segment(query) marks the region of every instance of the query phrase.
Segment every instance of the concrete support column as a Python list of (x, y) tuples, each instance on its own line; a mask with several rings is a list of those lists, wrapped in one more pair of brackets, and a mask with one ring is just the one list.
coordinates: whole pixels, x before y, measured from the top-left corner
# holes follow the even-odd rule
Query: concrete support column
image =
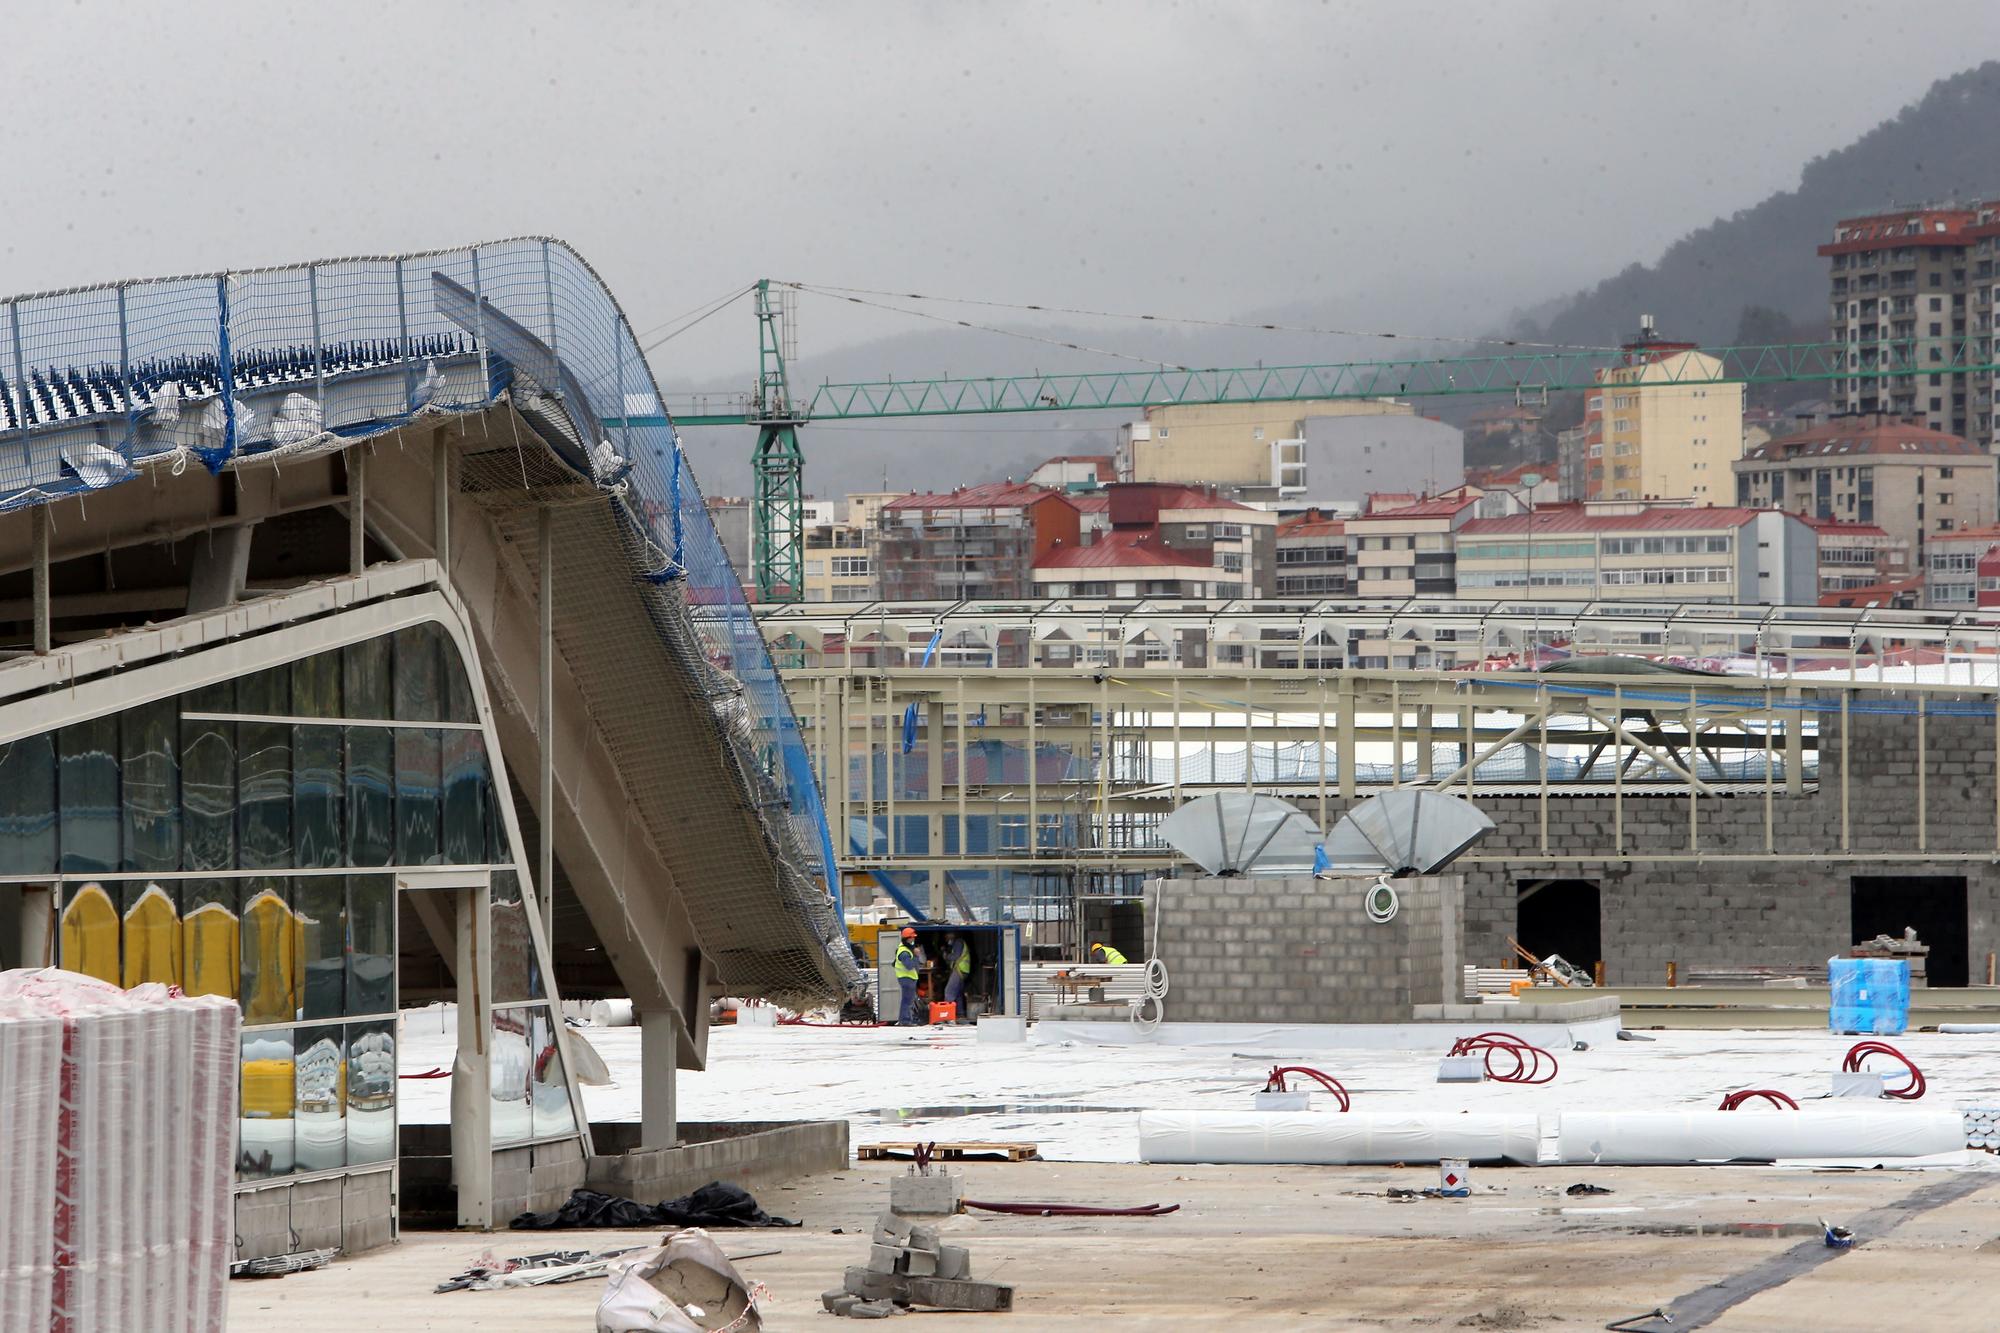
[(441, 427), (433, 431), (433, 479), (434, 557), (448, 580), (450, 568), (450, 502), (452, 491), (452, 460), (448, 429)]
[(343, 453), (347, 475), (350, 573), (359, 575), (365, 566), (365, 479), (367, 450), (364, 445), (356, 444)]
[(451, 1125), (453, 1176), (457, 1197), (458, 1226), (470, 1229), (489, 1230), (494, 1223), (491, 1070), (491, 995), (490, 892), (485, 887), (422, 891), (448, 895), (452, 907), (458, 1023), (451, 1096)]
[(678, 1142), (676, 1091), (677, 1067), (677, 1029), (674, 1015), (668, 1011), (640, 1012), (637, 1017), (641, 1033), (641, 1146), (647, 1148), (670, 1148)]
[(48, 655), (52, 647), (50, 617), (50, 567), (49, 547), (50, 525), (48, 506), (44, 504), (33, 507), (31, 514), (33, 553), (32, 592), (33, 646), (36, 655)]
[(537, 726), (540, 754), (538, 779), (539, 805), (538, 865), (536, 881), (543, 912), (544, 938), (553, 959), (553, 844), (555, 823), (553, 686), (554, 664), (553, 620), (553, 567), (554, 545), (552, 511), (545, 506), (539, 512), (539, 590), (538, 601), (539, 629), (539, 661)]

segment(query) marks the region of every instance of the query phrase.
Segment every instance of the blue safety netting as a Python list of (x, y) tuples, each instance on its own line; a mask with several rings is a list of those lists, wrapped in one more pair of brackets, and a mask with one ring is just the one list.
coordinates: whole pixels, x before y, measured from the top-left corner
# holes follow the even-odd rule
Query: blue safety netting
[(613, 297), (591, 268), (562, 242), (521, 238), (448, 251), (324, 261), (289, 267), (119, 283), (9, 299), (0, 333), (0, 512), (116, 485), (156, 468), (220, 470), (248, 457), (325, 452), (429, 418), (481, 412), (504, 395), (540, 405), (540, 419), (555, 423), (551, 448), (643, 530), (646, 582), (679, 585), (705, 662), (728, 678), (741, 701), (754, 754), (744, 767), (783, 861), (834, 894), (823, 905), (794, 899), (816, 939), (838, 936), (837, 878), (832, 845), (809, 752), (635, 336)]

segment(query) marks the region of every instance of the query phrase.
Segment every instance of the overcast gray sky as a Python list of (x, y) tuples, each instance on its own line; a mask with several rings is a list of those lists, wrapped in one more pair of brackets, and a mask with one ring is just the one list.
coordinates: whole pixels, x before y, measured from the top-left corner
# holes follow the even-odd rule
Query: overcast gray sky
[[(1921, 6), (1688, 0), (1662, 7), (1589, 3), (717, 3), (184, 3), (40, 5), (15, 11), (0, 56), (10, 172), (0, 195), (0, 289), (21, 291), (126, 277), (435, 246), (531, 231), (562, 235), (597, 265), (642, 328), (757, 276), (1203, 316), (1329, 300), (1359, 323), (1486, 330), (1512, 304), (1588, 284), (1706, 220), (1793, 184), (1803, 160), (1847, 142), (1949, 74), (2000, 48), (2000, 5), (1974, 0)], [(751, 369), (755, 340), (739, 314), (673, 342), (655, 361), (669, 390)], [(809, 307), (801, 328), (807, 352), (904, 327), (882, 318)]]

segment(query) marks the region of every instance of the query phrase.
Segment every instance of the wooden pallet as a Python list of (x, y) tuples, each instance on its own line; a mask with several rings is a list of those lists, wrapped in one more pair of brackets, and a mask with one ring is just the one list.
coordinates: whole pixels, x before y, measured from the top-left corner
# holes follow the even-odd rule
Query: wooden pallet
[[(1041, 1160), (1036, 1144), (1016, 1142), (975, 1142), (937, 1143), (929, 1145), (935, 1161), (1000, 1160), (1016, 1162)], [(914, 1142), (892, 1142), (856, 1146), (857, 1160), (913, 1160), (916, 1149), (923, 1145)]]

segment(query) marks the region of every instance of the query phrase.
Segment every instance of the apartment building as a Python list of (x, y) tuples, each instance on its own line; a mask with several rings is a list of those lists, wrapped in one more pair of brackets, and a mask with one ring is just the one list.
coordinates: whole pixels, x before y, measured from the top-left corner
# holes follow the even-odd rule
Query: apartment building
[[(1922, 573), (1925, 605), (1937, 609), (1964, 610), (1993, 604), (1980, 598), (1985, 579), (1994, 575), (1992, 554), (2000, 545), (2000, 526), (1986, 525), (1976, 528), (1934, 536), (1927, 547)], [(1987, 591), (2000, 592), (2000, 588)]]
[(1814, 530), (1818, 542), (1819, 591), (1822, 598), (1831, 593), (1842, 593), (1910, 579), (1910, 545), (1875, 524), (1837, 521), (1808, 516), (1804, 520)]
[(1994, 203), (1913, 206), (1836, 222), (1831, 239), (1817, 249), (1828, 260), (1831, 340), (1845, 344), (1851, 377), (1831, 384), (1835, 405), (1851, 412), (1881, 412), (1917, 420), (1934, 430), (1991, 442), (1994, 436), (1992, 378), (1963, 370), (1969, 332), (1982, 362), (1991, 333), (1994, 246), (2000, 223)]
[(1639, 337), (1623, 346), (1623, 364), (1597, 374), (1598, 382), (1585, 397), (1585, 490), (1587, 498), (1652, 500), (1684, 497), (1697, 504), (1725, 503), (1732, 489), (1729, 467), (1742, 453), (1744, 392), (1742, 384), (1695, 383), (1720, 372), (1722, 362), (1699, 351), (1695, 344), (1661, 340), (1646, 316)]
[(1795, 516), (1768, 510), (1688, 506), (1649, 508), (1623, 513), (1602, 513), (1577, 505), (1502, 517), (1469, 519), (1456, 532), (1457, 590), (1471, 597), (1530, 595), (1539, 598), (1594, 600), (1817, 604), (1818, 554), (1814, 529)]
[(952, 492), (905, 495), (887, 502), (878, 509), (875, 525), (875, 570), (881, 597), (889, 601), (958, 600), (969, 597), (1025, 599), (1034, 595), (1034, 561), (1060, 544), (1075, 546), (1079, 541), (1079, 512), (1069, 499), (1058, 492), (1021, 483), (1003, 482), (958, 489)]
[(861, 602), (875, 598), (870, 530), (851, 523), (830, 522), (807, 527), (803, 538), (802, 579), (804, 599), (809, 602)]
[(1379, 509), (1346, 520), (1347, 574), (1353, 596), (1365, 600), (1454, 595), (1457, 588), (1454, 546), (1455, 534), (1472, 519), (1478, 492), (1463, 492), (1395, 508)]
[(1924, 566), (1926, 545), (1939, 534), (1980, 527), (1995, 521), (1996, 459), (1963, 437), (1881, 413), (1836, 416), (1824, 424), (1772, 439), (1748, 451), (1734, 466), (1738, 505), (1777, 508), (1805, 517), (1877, 525), (1905, 547), (1914, 566)]
[(1114, 530), (1088, 545), (1061, 544), (1037, 557), (1032, 571), (1037, 598), (1122, 598), (1145, 597), (1207, 599), (1240, 597), (1240, 584), (1227, 580), (1203, 549), (1190, 546), (1169, 547), (1155, 530)]
[(1315, 509), (1280, 522), (1275, 533), (1276, 576), (1274, 593), (1280, 597), (1347, 597), (1351, 590), (1347, 574), (1346, 523)]
[[(1297, 442), (1307, 437), (1306, 421), (1325, 417), (1414, 416), (1412, 405), (1383, 399), (1160, 406), (1147, 409), (1145, 419), (1121, 427), (1114, 457), (1115, 474), (1120, 481), (1210, 485), (1276, 492), (1292, 483), (1284, 476), (1288, 461), (1296, 461)], [(1293, 447), (1281, 451), (1281, 441)]]

